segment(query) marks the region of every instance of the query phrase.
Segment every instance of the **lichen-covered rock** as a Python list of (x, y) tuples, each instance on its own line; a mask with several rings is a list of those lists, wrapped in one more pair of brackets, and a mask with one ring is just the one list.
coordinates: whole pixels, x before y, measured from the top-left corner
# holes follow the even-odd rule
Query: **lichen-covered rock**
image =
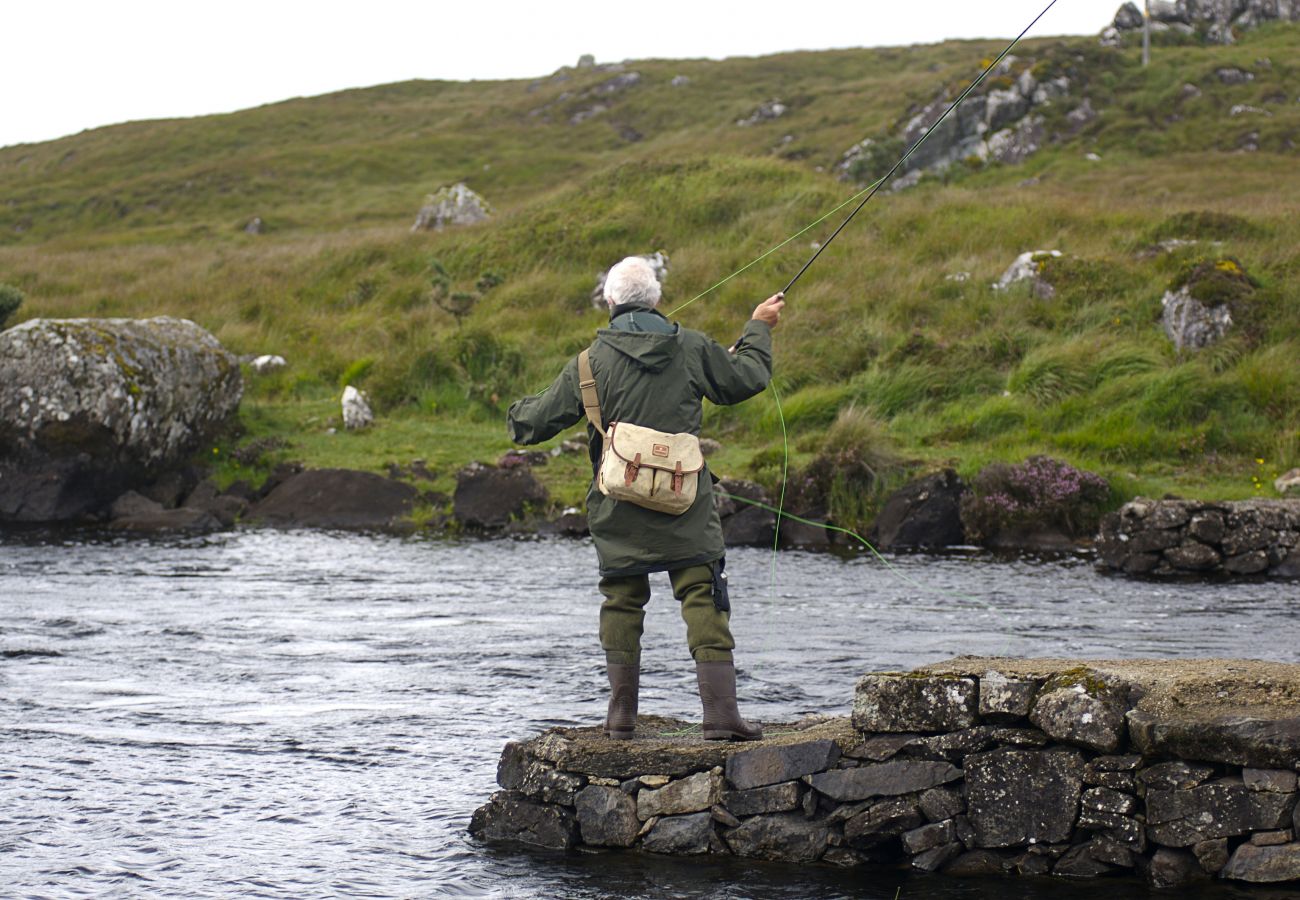
[(973, 726), (977, 720), (977, 684), (974, 678), (939, 677), (916, 674), (897, 675), (881, 673), (865, 675), (857, 684), (851, 722), (861, 732), (929, 732), (952, 731)]
[(923, 815), (911, 800), (900, 798), (894, 798), (877, 803), (848, 819), (844, 824), (844, 839), (854, 846), (871, 846), (920, 826), (924, 822)]
[(1251, 715), (1227, 711), (1218, 715), (1208, 712), (1192, 717), (1135, 709), (1128, 716), (1129, 731), (1135, 747), (1148, 756), (1167, 756), (1223, 762), (1260, 767), (1277, 767), (1291, 765), (1300, 757), (1300, 715)]
[(1048, 680), (1039, 692), (1030, 716), (1030, 721), (1050, 736), (1060, 741), (1080, 745), (1102, 753), (1111, 753), (1119, 747), (1125, 733), (1125, 718), (1128, 708), (1123, 689), (1094, 671), (1084, 669), (1078, 671), (1061, 673)]
[(910, 855), (916, 855), (939, 846), (950, 844), (956, 840), (954, 824), (951, 820), (945, 820), (916, 828), (901, 834), (901, 842), (904, 852)]
[(236, 411), (243, 389), (237, 359), (224, 350), (211, 334), (188, 320), (161, 317), (143, 320), (121, 319), (30, 320), (0, 334), (0, 521), (50, 522), (72, 519), (103, 506), (122, 493), (181, 462)]
[(713, 834), (712, 816), (708, 811), (693, 814), (660, 818), (643, 840), (641, 846), (648, 852), (677, 855), (696, 855), (708, 852)]
[(583, 843), (594, 846), (628, 847), (632, 845), (641, 827), (641, 823), (636, 814), (636, 803), (631, 796), (618, 788), (589, 784), (576, 795), (575, 805), (578, 823)]
[(978, 710), (980, 718), (995, 722), (1013, 722), (1029, 716), (1039, 686), (1033, 679), (1012, 679), (999, 672), (991, 670), (982, 675), (979, 681)]
[(1286, 845), (1262, 847), (1251, 844), (1243, 844), (1234, 851), (1222, 872), (1222, 877), (1257, 883), (1273, 883), (1289, 881), (1300, 881), (1300, 843), (1291, 843)]
[(826, 851), (829, 829), (825, 824), (809, 821), (799, 814), (756, 815), (745, 822), (741, 826), (726, 833), (725, 839), (732, 852), (739, 856), (797, 863), (815, 862)]
[(492, 210), (483, 198), (463, 183), (457, 183), (427, 196), (424, 204), (419, 211), (410, 231), (433, 230), (439, 231), (449, 225), (455, 226), (475, 224), (487, 220)]
[(576, 819), (572, 811), (558, 805), (536, 802), (515, 791), (500, 791), (493, 795), (488, 803), (474, 812), (469, 829), (471, 834), (484, 840), (517, 842), (550, 849), (569, 849), (577, 839)]
[(841, 755), (835, 741), (823, 739), (781, 746), (761, 746), (731, 755), (726, 764), (726, 779), (738, 792), (782, 782), (790, 782), (803, 776), (825, 771), (831, 768)]
[(1298, 779), (1296, 772), (1278, 769), (1264, 769), (1245, 767), (1242, 773), (1243, 782), (1246, 787), (1251, 790), (1281, 793), (1296, 792)]
[(658, 816), (672, 816), (707, 810), (721, 801), (723, 778), (721, 772), (710, 772), (699, 773), (671, 783), (657, 790), (641, 790), (637, 796), (637, 815), (643, 821)]
[(503, 751), (497, 770), (497, 782), (504, 789), (517, 792), (532, 799), (538, 799), (548, 803), (557, 803), (570, 806), (574, 804), (577, 792), (583, 788), (584, 779), (573, 774), (557, 771), (553, 766), (538, 759), (528, 751), (527, 745), (511, 741)]
[(1053, 287), (1042, 278), (1043, 265), (1048, 259), (1059, 258), (1062, 254), (1059, 250), (1022, 252), (993, 286), (993, 290), (1005, 290), (1013, 285), (1023, 281), (1029, 281), (1032, 292), (1041, 299), (1049, 299), (1056, 293)]
[(1204, 871), (1209, 874), (1215, 874), (1221, 871), (1229, 860), (1228, 838), (1217, 838), (1196, 843), (1192, 847), (1192, 851)]
[(811, 776), (806, 779), (816, 791), (836, 801), (853, 801), (914, 793), (957, 780), (962, 777), (962, 771), (946, 762), (914, 760), (894, 760), (889, 762), (835, 770)]
[(1077, 818), (1082, 787), (1083, 759), (1075, 752), (1054, 750), (1044, 751), (1000, 750), (970, 756), (965, 762), (968, 815), (975, 832), (977, 846), (987, 848), (1009, 847), (1027, 843), (1060, 842), (1068, 838)]
[(1207, 784), (1185, 790), (1148, 790), (1146, 797), (1146, 814), (1150, 839), (1167, 847), (1190, 847), (1202, 841), (1245, 834), (1252, 831), (1283, 828), (1289, 824), (1296, 795), (1253, 791), (1241, 783), (1223, 782)]

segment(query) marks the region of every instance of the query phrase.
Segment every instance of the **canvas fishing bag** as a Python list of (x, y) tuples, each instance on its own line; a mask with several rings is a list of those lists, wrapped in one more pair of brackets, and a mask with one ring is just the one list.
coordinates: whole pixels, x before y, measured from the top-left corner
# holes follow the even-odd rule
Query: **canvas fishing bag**
[(602, 450), (596, 477), (597, 488), (606, 496), (667, 514), (680, 515), (692, 506), (697, 496), (699, 476), (704, 463), (698, 437), (688, 433), (671, 434), (625, 422), (614, 422), (604, 425), (588, 350), (583, 350), (578, 357), (580, 387), (583, 405), (588, 419), (602, 436)]

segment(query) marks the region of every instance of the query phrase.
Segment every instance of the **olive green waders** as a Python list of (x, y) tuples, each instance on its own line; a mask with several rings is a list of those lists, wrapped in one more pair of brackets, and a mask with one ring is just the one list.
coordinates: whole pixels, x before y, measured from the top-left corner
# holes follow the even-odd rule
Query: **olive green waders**
[[(669, 577), (687, 627), (688, 648), (695, 659), (703, 708), (703, 735), (706, 739), (759, 740), (763, 731), (742, 718), (736, 706), (734, 667), (731, 655), (735, 645), (729, 626), (729, 611), (719, 608), (714, 599), (714, 571), (703, 564), (670, 571)], [(600, 611), (600, 637), (606, 656), (611, 691), (605, 731), (613, 739), (631, 739), (635, 728), (638, 707), (640, 647), (646, 604), (651, 597), (647, 574), (601, 578), (599, 589), (605, 598)]]

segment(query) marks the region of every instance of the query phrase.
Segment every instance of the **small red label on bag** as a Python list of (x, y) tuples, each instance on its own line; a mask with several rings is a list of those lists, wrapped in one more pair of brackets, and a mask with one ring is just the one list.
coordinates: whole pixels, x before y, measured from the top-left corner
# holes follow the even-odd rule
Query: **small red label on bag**
[(654, 444), (652, 447), (652, 455), (664, 458), (668, 457), (670, 453), (670, 448), (668, 445), (660, 444)]

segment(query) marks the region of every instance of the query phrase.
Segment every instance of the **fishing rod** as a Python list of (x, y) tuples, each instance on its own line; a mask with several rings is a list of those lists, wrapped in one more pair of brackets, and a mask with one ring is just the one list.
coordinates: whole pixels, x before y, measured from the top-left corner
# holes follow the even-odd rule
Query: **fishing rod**
[(912, 145), (885, 175), (875, 183), (861, 201), (835, 230), (816, 250), (780, 293), (787, 294), (836, 237), (898, 171), (916, 151), (969, 95), (1010, 53), (1019, 42), (1056, 4), (1057, 0), (1052, 0), (1021, 32), (956, 99), (945, 111)]

